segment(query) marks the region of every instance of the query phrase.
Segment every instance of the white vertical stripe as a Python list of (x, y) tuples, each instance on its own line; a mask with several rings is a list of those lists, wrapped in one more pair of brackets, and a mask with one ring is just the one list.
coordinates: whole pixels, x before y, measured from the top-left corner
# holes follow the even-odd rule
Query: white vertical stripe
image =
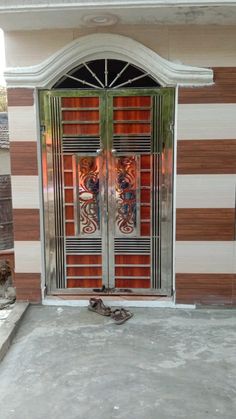
[(234, 242), (197, 241), (196, 242), (190, 241), (178, 241), (176, 244), (176, 273), (234, 273)]
[(232, 175), (198, 175), (177, 175), (177, 195), (176, 204), (177, 208), (235, 208), (235, 196), (236, 174)]
[(236, 139), (236, 104), (180, 104), (178, 107), (178, 139), (185, 140), (217, 139)]
[(38, 176), (11, 176), (12, 186), (12, 198), (13, 208), (39, 208), (39, 181)]
[(40, 241), (14, 241), (15, 255), (15, 273), (41, 273), (41, 248)]
[(10, 141), (37, 141), (36, 132), (37, 122), (36, 115), (36, 111), (35, 106), (8, 106), (9, 130), (9, 137)]

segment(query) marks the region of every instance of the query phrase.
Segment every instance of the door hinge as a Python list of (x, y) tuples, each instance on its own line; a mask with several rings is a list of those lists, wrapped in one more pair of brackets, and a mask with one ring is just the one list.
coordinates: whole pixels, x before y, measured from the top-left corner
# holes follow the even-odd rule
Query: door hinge
[(174, 133), (175, 124), (172, 122), (169, 124), (169, 130), (172, 132), (170, 133)]

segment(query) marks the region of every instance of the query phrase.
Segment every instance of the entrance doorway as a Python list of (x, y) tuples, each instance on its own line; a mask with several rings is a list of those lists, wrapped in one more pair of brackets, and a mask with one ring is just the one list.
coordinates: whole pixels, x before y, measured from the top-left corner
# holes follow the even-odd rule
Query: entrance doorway
[(48, 292), (91, 292), (99, 290), (124, 293), (152, 293), (170, 295), (172, 288), (172, 192), (174, 88), (144, 88), (114, 89), (105, 88), (92, 90), (80, 89), (59, 89), (40, 92), (42, 144), (43, 182), (44, 190), (45, 252), (47, 283)]

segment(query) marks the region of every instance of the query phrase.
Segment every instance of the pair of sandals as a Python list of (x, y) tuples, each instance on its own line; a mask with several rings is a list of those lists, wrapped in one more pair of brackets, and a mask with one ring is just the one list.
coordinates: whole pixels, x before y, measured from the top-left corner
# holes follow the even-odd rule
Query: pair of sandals
[(113, 310), (109, 307), (104, 304), (101, 298), (90, 298), (89, 303), (88, 309), (98, 314), (105, 316), (109, 316), (113, 319), (115, 323), (119, 325), (122, 324), (133, 316), (134, 315), (130, 311), (123, 308), (119, 309), (115, 309)]

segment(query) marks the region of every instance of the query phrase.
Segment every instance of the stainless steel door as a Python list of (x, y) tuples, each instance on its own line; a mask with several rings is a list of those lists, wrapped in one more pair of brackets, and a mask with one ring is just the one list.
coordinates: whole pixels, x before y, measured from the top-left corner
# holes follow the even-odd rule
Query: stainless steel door
[(128, 89), (130, 90), (70, 91), (49, 91), (41, 94), (41, 117), (43, 152), (43, 167), (45, 214), (46, 267), (49, 289), (71, 292), (79, 289), (90, 290), (103, 287), (125, 291), (170, 293), (172, 276), (172, 177), (173, 155), (173, 134), (171, 129), (174, 113), (174, 89)]

